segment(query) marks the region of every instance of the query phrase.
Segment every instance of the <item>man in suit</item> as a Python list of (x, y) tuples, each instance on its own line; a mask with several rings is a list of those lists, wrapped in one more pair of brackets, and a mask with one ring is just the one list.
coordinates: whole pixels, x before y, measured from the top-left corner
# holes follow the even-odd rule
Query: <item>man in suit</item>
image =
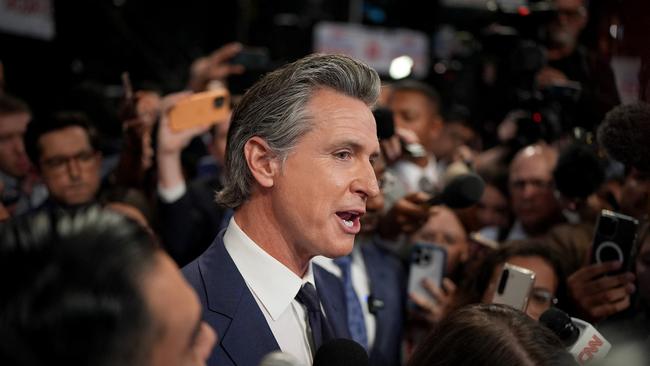
[(360, 218), (365, 212), (366, 200), (380, 194), (372, 163), (380, 155), (374, 118), (369, 108), (378, 98), (380, 83), (376, 72), (360, 62), (344, 56), (312, 55), (269, 73), (248, 91), (234, 111), (227, 142), (224, 189), (218, 193), (218, 202), (234, 210), (234, 216), (206, 252), (183, 269), (186, 278), (197, 290), (204, 308), (204, 319), (217, 330), (220, 340), (208, 361), (209, 365), (257, 366), (265, 354), (279, 349), (294, 356), (303, 364), (312, 364), (313, 355), (321, 344), (332, 338), (348, 338), (345, 297), (340, 280), (310, 261), (319, 254), (332, 258), (348, 255), (352, 249), (355, 236), (360, 230)]
[[(404, 321), (406, 298), (406, 281), (403, 266), (396, 254), (385, 249), (386, 243), (383, 243), (377, 232), (380, 217), (384, 209), (383, 185), (379, 195), (367, 200), (366, 213), (361, 220), (361, 232), (356, 236), (353, 251), (346, 257), (332, 259), (320, 256), (315, 258), (315, 262), (339, 278), (342, 282), (345, 290), (350, 292), (353, 296), (347, 299), (348, 327), (354, 340), (366, 347), (369, 352), (370, 366), (391, 366), (400, 364), (401, 356), (402, 330)], [(374, 168), (379, 181), (384, 182), (385, 166), (383, 159), (379, 158), (375, 163)], [(356, 307), (360, 309), (356, 314), (352, 309)]]

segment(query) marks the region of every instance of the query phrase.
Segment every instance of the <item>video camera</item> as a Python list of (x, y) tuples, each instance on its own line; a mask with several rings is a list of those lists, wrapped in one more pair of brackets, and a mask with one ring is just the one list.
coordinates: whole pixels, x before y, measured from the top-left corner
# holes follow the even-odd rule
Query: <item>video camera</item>
[[(483, 104), (489, 108), (499, 108), (494, 117), (501, 119), (508, 115), (516, 116), (517, 133), (510, 142), (515, 149), (541, 140), (550, 142), (558, 138), (577, 124), (571, 113), (567, 113), (580, 97), (581, 91), (580, 84), (570, 82), (540, 88), (537, 82), (537, 75), (547, 64), (546, 50), (548, 27), (557, 14), (554, 0), (442, 0), (446, 21), (461, 27), (468, 27), (480, 45), (481, 57), (494, 63), (496, 70), (495, 80), (490, 87), (493, 92), (479, 98), (495, 98)], [(466, 22), (470, 19), (471, 25)]]

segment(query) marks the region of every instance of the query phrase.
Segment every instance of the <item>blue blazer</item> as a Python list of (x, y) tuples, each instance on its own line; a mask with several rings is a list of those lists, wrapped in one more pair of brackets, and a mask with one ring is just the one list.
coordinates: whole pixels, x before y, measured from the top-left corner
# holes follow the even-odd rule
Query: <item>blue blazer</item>
[(360, 246), (363, 257), (370, 286), (370, 295), (369, 302), (381, 302), (381, 306), (374, 306), (374, 313), (376, 321), (376, 330), (374, 344), (370, 354), (370, 366), (395, 366), (400, 365), (401, 357), (401, 344), (402, 340), (405, 309), (405, 295), (406, 291), (404, 270), (399, 260), (392, 254), (380, 248), (373, 243), (365, 243)]
[[(263, 314), (232, 259), (225, 249), (223, 241), (224, 229), (219, 234), (209, 248), (200, 256), (182, 269), (183, 274), (196, 291), (203, 307), (203, 319), (214, 328), (218, 336), (218, 342), (207, 362), (208, 366), (258, 366), (261, 360), (266, 354), (280, 349)], [(336, 338), (351, 338), (347, 329), (345, 297), (342, 285), (336, 277), (314, 263), (313, 268), (316, 286), (324, 311)]]

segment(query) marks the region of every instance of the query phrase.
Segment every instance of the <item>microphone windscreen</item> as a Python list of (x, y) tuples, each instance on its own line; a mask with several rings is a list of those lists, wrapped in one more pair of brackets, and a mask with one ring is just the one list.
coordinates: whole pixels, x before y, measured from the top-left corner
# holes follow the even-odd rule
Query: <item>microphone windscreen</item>
[(369, 359), (366, 350), (359, 344), (351, 340), (342, 338), (332, 340), (323, 344), (316, 353), (314, 359), (313, 366), (369, 366)]
[(394, 125), (393, 112), (387, 108), (379, 107), (374, 110), (373, 114), (375, 118), (377, 126), (377, 135), (380, 140), (388, 139), (394, 135)]
[(551, 307), (540, 316), (539, 322), (544, 325), (556, 334), (566, 347), (569, 347), (574, 344), (580, 336), (580, 332), (571, 319), (568, 314), (556, 308)]
[(471, 206), (479, 202), (483, 193), (485, 186), (483, 179), (479, 176), (472, 173), (458, 175), (452, 179), (445, 187), (440, 195), (434, 198), (432, 203), (437, 204), (444, 204), (453, 209), (464, 208)]
[(293, 356), (287, 353), (279, 351), (275, 351), (268, 354), (263, 358), (259, 366), (299, 366), (300, 364), (298, 360)]

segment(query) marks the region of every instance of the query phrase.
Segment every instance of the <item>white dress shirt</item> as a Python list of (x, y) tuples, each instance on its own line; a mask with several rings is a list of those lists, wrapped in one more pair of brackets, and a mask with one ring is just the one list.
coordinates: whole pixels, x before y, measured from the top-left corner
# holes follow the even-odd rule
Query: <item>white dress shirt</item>
[[(224, 245), (239, 271), (265, 317), (274, 336), (281, 350), (294, 356), (304, 365), (312, 365), (312, 353), (311, 336), (307, 333), (308, 321), (305, 309), (295, 298), (302, 285), (307, 281), (315, 286), (311, 262), (305, 277), (301, 278), (258, 246), (242, 230), (232, 217), (224, 235)], [(251, 334), (251, 338), (255, 339), (255, 334)]]
[[(352, 284), (362, 308), (365, 322), (368, 339), (368, 350), (371, 350), (374, 343), (376, 330), (376, 320), (374, 315), (369, 311), (368, 298), (371, 295), (369, 281), (362, 253), (360, 249), (360, 243), (355, 243), (352, 253), (351, 272), (352, 280)], [(333, 259), (322, 256), (318, 256), (313, 259), (314, 263), (319, 265), (329, 272), (342, 279), (342, 272), (339, 266), (334, 263)]]

